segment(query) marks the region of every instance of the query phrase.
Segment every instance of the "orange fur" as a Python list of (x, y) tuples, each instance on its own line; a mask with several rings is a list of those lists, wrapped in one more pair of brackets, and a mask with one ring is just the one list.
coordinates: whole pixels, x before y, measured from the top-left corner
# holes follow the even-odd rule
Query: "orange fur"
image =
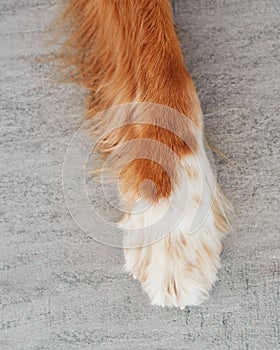
[[(74, 80), (90, 91), (88, 106), (87, 117), (91, 119), (98, 113), (110, 107), (134, 101), (139, 102), (150, 102), (172, 107), (190, 119), (198, 127), (202, 127), (200, 104), (191, 78), (185, 68), (179, 42), (176, 36), (169, 1), (165, 0), (141, 0), (137, 1), (125, 0), (71, 0), (63, 16), (64, 23), (70, 24), (71, 34), (63, 46), (60, 57), (67, 67), (72, 67), (71, 74)], [(128, 193), (128, 197), (136, 198), (139, 194), (139, 187), (143, 180), (150, 179), (156, 185), (156, 191), (143, 191), (144, 195), (153, 200), (168, 197), (173, 189), (168, 174), (159, 164), (147, 159), (135, 159), (122, 170), (120, 180), (124, 183)], [(196, 148), (195, 140), (188, 126), (181, 125), (177, 128), (183, 128), (191, 143), (187, 144), (177, 136), (162, 128), (142, 125), (138, 126), (130, 125), (110, 135), (100, 146), (101, 151), (106, 152), (112, 145), (112, 139), (116, 145), (129, 139), (148, 138), (162, 142), (172, 149), (180, 159)], [(166, 158), (162, 151), (154, 149), (154, 159)], [(167, 120), (167, 124), (175, 121)], [(168, 158), (172, 163), (172, 157)]]

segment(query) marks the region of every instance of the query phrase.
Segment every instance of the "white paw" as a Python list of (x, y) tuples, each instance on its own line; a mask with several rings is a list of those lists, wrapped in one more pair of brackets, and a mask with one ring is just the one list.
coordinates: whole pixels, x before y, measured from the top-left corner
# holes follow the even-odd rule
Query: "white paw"
[(186, 236), (178, 232), (173, 232), (174, 235), (170, 234), (166, 237), (158, 242), (142, 248), (133, 248), (125, 250), (126, 270), (141, 282), (143, 288), (148, 295), (152, 304), (163, 306), (173, 306), (183, 308), (188, 305), (198, 305), (207, 298), (209, 291), (216, 279), (216, 273), (220, 266), (219, 256), (221, 251), (221, 244), (218, 237), (206, 237), (206, 233), (199, 236), (193, 235)]
[[(220, 255), (222, 248), (223, 233), (227, 231), (228, 225), (224, 209), (226, 205), (218, 189), (210, 168), (206, 167), (204, 172), (198, 171), (186, 180), (186, 176), (180, 175), (180, 182), (177, 188), (167, 200), (162, 200), (153, 204), (146, 210), (137, 212), (126, 217), (122, 224), (126, 231), (124, 239), (124, 248), (126, 262), (125, 267), (127, 271), (140, 281), (144, 290), (148, 295), (152, 304), (164, 306), (173, 306), (183, 308), (188, 305), (198, 305), (206, 299), (212, 286), (216, 279), (217, 272), (220, 267)], [(196, 168), (189, 158), (184, 164), (185, 167)], [(207, 173), (207, 181), (203, 174)]]

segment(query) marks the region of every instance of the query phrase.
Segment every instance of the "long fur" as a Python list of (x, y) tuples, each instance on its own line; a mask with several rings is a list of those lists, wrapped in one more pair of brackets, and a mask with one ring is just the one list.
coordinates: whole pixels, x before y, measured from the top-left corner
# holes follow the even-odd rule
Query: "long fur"
[[(140, 281), (154, 304), (183, 307), (199, 303), (204, 300), (216, 277), (216, 273), (220, 265), (219, 260), (222, 236), (228, 230), (227, 203), (218, 189), (204, 150), (202, 136), (203, 128), (201, 108), (193, 82), (185, 67), (180, 45), (176, 35), (169, 0), (70, 0), (62, 17), (62, 22), (68, 33), (60, 54), (60, 58), (72, 79), (89, 91), (87, 118), (92, 120), (92, 137), (101, 138), (99, 149), (106, 157), (118, 152), (109, 162), (111, 174), (115, 174), (122, 194), (131, 205), (133, 212), (124, 216), (120, 224), (125, 229), (124, 242), (127, 271)], [(209, 208), (209, 213), (199, 214), (198, 218), (206, 218), (197, 229), (195, 233), (191, 234), (191, 226), (197, 209)], [(132, 148), (124, 147), (129, 140), (137, 140)], [(146, 204), (148, 209), (137, 214), (137, 208)], [(176, 212), (183, 212), (179, 219)], [(148, 178), (147, 186), (142, 186)], [(177, 118), (176, 113), (184, 116)]]

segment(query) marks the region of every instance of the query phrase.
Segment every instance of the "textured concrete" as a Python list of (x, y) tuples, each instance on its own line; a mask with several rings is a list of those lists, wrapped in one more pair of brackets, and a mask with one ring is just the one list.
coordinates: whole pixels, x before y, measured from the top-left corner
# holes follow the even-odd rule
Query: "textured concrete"
[(82, 232), (71, 218), (64, 201), (61, 181), (62, 165), (67, 145), (78, 126), (83, 107), (83, 93), (72, 86), (55, 84), (48, 77), (51, 66), (34, 62), (34, 58), (46, 51), (42, 43), (42, 35), (55, 13), (54, 1), (42, 0), (0, 0), (1, 76), (1, 196), (0, 295), (1, 299), (0, 332), (0, 350), (71, 349), (119, 349), (264, 350), (280, 349), (279, 342), (279, 228), (279, 151), (280, 147), (279, 90), (280, 81), (279, 22), (280, 0), (218, 0), (174, 0), (173, 5), (187, 64), (199, 90), (205, 117), (207, 139), (229, 157), (230, 163), (215, 155), (219, 182), (234, 205), (236, 214), (233, 224), (233, 234), (224, 242), (223, 267), (209, 300), (201, 306), (183, 310), (155, 308), (150, 306), (138, 283), (122, 271), (122, 251), (96, 243), (91, 236)]

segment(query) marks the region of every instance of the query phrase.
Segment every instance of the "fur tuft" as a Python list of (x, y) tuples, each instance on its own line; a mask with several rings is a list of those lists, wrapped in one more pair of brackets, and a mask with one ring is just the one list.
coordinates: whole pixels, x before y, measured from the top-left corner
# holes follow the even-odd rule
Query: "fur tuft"
[(70, 0), (61, 20), (69, 34), (62, 46), (59, 58), (73, 80), (89, 91), (87, 117), (92, 121), (89, 133), (99, 140), (98, 146), (106, 161), (107, 178), (117, 182), (126, 208), (130, 212), (124, 216), (120, 224), (125, 231), (124, 242), (127, 271), (140, 280), (153, 304), (183, 307), (187, 305), (196, 305), (205, 299), (216, 278), (216, 273), (220, 265), (221, 240), (228, 227), (226, 203), (218, 189), (202, 144), (202, 112), (193, 82), (185, 67), (182, 52), (175, 32), (169, 0), (118, 0)]

